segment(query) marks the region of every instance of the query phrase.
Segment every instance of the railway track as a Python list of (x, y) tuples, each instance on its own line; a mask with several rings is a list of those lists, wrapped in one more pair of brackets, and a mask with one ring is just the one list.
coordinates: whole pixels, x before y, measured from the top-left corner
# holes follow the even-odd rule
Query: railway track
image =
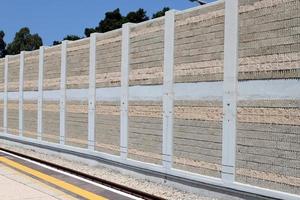
[(40, 164), (48, 166), (56, 169), (76, 176), (93, 182), (113, 189), (122, 192), (136, 197), (141, 199), (150, 200), (165, 200), (165, 199), (148, 193), (131, 188), (126, 186), (109, 181), (84, 173), (83, 172), (72, 169), (62, 166), (43, 160), (33, 157), (17, 152), (13, 151), (3, 148), (0, 147), (0, 151), (14, 155), (28, 160), (36, 162)]

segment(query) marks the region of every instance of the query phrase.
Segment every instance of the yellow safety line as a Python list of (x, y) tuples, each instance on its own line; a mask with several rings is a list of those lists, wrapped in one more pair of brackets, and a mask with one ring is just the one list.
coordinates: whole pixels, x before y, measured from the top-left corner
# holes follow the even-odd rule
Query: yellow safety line
[(36, 177), (45, 181), (52, 184), (62, 188), (77, 195), (78, 195), (87, 199), (94, 200), (108, 200), (108, 199), (90, 192), (80, 188), (76, 186), (63, 181), (38, 171), (25, 166), (13, 161), (8, 159), (4, 157), (0, 157), (0, 162), (2, 162), (14, 168), (19, 170)]
[[(8, 166), (4, 165), (0, 165), (0, 171), (1, 169), (3, 170), (12, 173), (13, 176), (16, 176), (26, 178), (24, 179), (32, 181), (32, 185), (29, 186), (29, 187), (34, 189), (37, 190), (36, 186), (39, 186), (55, 193), (56, 196), (62, 197), (69, 200), (78, 200), (76, 199), (70, 195), (62, 191), (48, 185), (38, 180), (31, 177), (32, 176), (27, 175), (24, 173), (19, 172), (16, 170)], [(7, 177), (5, 174), (0, 174), (0, 176)], [(9, 177), (11, 179), (16, 181), (16, 179)], [(23, 184), (22, 180), (21, 183)], [(48, 194), (47, 192), (46, 194)]]

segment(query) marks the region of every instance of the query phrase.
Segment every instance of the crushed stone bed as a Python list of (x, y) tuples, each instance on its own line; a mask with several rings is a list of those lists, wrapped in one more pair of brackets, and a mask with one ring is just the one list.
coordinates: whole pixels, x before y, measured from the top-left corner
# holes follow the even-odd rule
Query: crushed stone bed
[(241, 198), (234, 197), (227, 195), (222, 194), (209, 191), (205, 191), (209, 194), (200, 194), (182, 190), (174, 187), (168, 186), (166, 184), (148, 180), (147, 179), (124, 174), (119, 171), (115, 169), (111, 169), (96, 161), (92, 164), (87, 164), (80, 161), (75, 161), (69, 158), (64, 157), (59, 155), (59, 153), (47, 153), (44, 151), (49, 151), (36, 147), (30, 149), (27, 147), (18, 145), (14, 145), (17, 143), (9, 142), (12, 144), (6, 144), (8, 143), (0, 139), (0, 146), (4, 148), (43, 160), (50, 161), (56, 164), (64, 166), (75, 170), (84, 172), (91, 175), (129, 187), (168, 199), (173, 200), (218, 200), (225, 199), (238, 200)]

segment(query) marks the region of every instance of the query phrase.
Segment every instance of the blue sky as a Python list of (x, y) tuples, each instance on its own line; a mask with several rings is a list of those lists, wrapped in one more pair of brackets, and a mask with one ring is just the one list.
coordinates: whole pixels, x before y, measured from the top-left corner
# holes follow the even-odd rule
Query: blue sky
[[(167, 6), (173, 9), (181, 10), (196, 6), (196, 3), (192, 3), (187, 0), (84, 0), (6, 0), (1, 0), (0, 23), (0, 30), (2, 30), (6, 33), (5, 40), (7, 43), (12, 41), (16, 32), (22, 27), (26, 26), (29, 27), (32, 33), (38, 33), (42, 38), (45, 45), (51, 45), (54, 40), (60, 40), (68, 34), (73, 34), (83, 36), (85, 27), (93, 27), (97, 25), (100, 20), (104, 17), (105, 12), (118, 8), (121, 9), (122, 14), (126, 14), (130, 11), (136, 10), (139, 8), (144, 8), (149, 16), (164, 7)], [(208, 3), (214, 0), (207, 0)]]

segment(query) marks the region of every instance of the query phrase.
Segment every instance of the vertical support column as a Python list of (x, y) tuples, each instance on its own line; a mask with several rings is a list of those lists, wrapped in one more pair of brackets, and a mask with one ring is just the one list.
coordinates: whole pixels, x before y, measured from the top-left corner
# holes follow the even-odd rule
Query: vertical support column
[(176, 10), (171, 10), (167, 12), (166, 11), (165, 20), (164, 47), (164, 70), (163, 93), (163, 153), (163, 165), (166, 171), (169, 171), (172, 167), (173, 143), (173, 111), (174, 93), (173, 89), (174, 77), (173, 69), (174, 65), (174, 48), (175, 26), (175, 16)]
[(92, 33), (90, 38), (90, 42), (89, 63), (89, 93), (88, 100), (89, 98), (88, 113), (88, 149), (93, 150), (95, 149), (95, 123), (96, 95), (96, 69), (96, 42), (98, 33)]
[(67, 42), (69, 41), (62, 41), (61, 50), (61, 73), (60, 92), (60, 144), (63, 145), (65, 144), (65, 121), (66, 103), (66, 77), (67, 59)]
[(23, 50), (20, 54), (20, 61), (19, 78), (19, 135), (22, 136), (23, 136), (23, 101), (24, 97), (23, 92), (23, 88), (24, 80), (23, 82), (24, 74), (24, 63), (25, 53)]
[(222, 178), (224, 182), (234, 182), (235, 178), (235, 170), (236, 148), (236, 132), (237, 110), (237, 100), (238, 68), (238, 60), (239, 30), (239, 0), (234, 1), (230, 0), (225, 0), (225, 26), (224, 59), (224, 80), (223, 109), (224, 116), (223, 119), (223, 125), (222, 148)]
[(122, 39), (121, 70), (121, 101), (120, 126), (120, 155), (122, 159), (127, 159), (128, 155), (128, 98), (129, 88), (128, 90), (130, 59), (130, 26), (133, 24), (127, 23), (122, 25)]
[(42, 112), (43, 106), (43, 78), (44, 60), (44, 49), (45, 49), (42, 45), (39, 50), (39, 69), (38, 86), (38, 102), (37, 119), (37, 128), (38, 140), (42, 140), (42, 134), (43, 130), (42, 121), (42, 116), (43, 110)]
[(4, 104), (3, 119), (3, 123), (4, 133), (7, 134), (7, 123), (8, 125), (7, 120), (8, 103), (8, 66), (9, 56), (6, 56), (5, 58), (4, 75)]

